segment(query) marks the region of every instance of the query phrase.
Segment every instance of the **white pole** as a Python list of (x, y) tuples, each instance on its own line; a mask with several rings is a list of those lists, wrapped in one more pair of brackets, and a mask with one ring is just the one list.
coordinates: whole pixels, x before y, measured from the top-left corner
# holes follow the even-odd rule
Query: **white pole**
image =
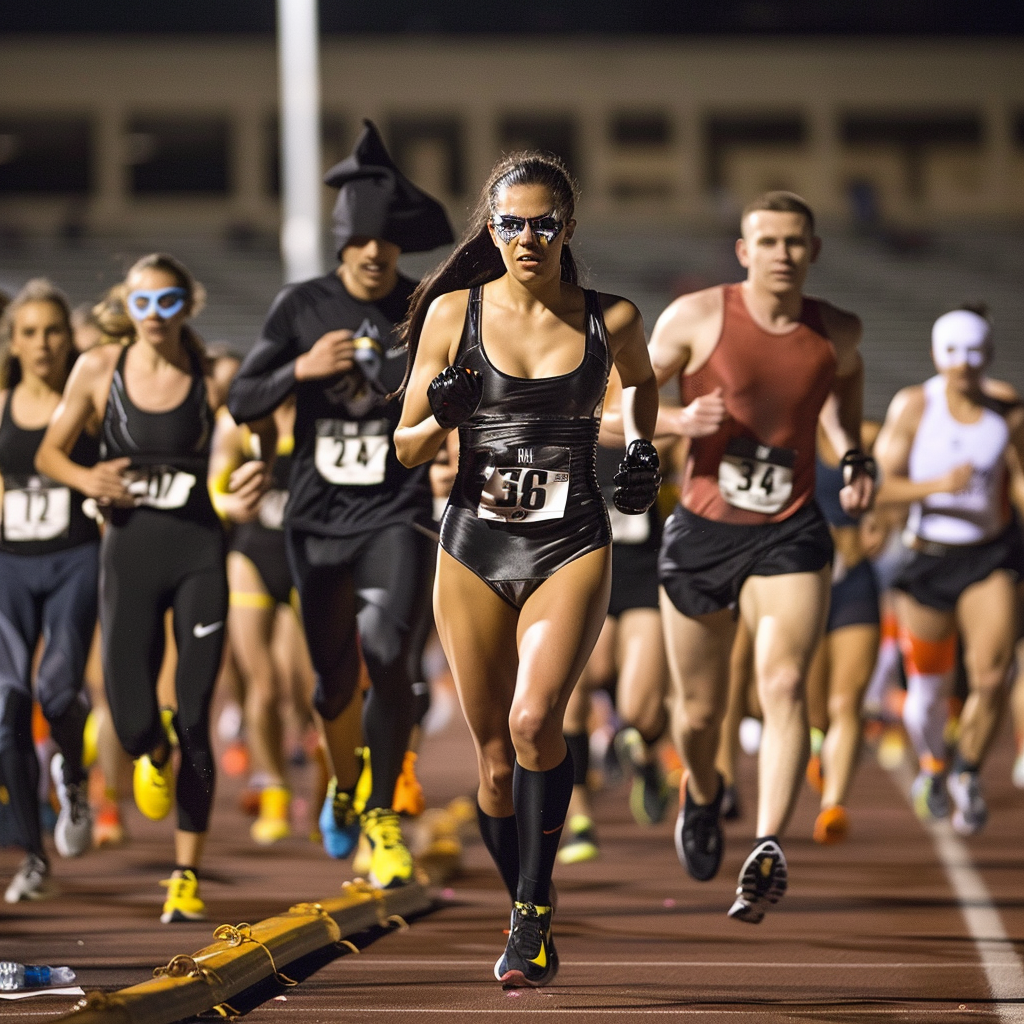
[(317, 0), (277, 0), (281, 127), (282, 216), (281, 246), (286, 284), (323, 274), (321, 243), (321, 179), (319, 64)]

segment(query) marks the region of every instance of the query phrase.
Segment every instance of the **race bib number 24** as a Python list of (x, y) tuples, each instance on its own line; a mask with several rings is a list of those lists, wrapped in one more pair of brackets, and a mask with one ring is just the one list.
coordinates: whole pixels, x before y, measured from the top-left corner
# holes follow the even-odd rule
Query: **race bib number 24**
[(338, 485), (361, 486), (380, 485), (385, 479), (390, 441), (387, 420), (360, 421), (324, 420), (316, 421), (316, 440), (314, 461), (319, 474), (330, 483)]

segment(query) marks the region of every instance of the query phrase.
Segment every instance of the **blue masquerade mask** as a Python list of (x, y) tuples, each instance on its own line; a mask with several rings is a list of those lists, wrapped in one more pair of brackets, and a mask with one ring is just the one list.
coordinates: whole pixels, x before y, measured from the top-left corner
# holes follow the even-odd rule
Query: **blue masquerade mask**
[(167, 320), (173, 317), (185, 306), (188, 296), (186, 289), (177, 286), (151, 290), (139, 289), (130, 292), (127, 298), (128, 310), (133, 319), (144, 320), (155, 312), (160, 319)]
[(529, 218), (507, 215), (494, 215), (492, 222), (495, 232), (502, 241), (508, 244), (521, 235), (528, 223), (533, 234), (547, 243), (551, 243), (564, 227), (564, 223), (551, 215)]

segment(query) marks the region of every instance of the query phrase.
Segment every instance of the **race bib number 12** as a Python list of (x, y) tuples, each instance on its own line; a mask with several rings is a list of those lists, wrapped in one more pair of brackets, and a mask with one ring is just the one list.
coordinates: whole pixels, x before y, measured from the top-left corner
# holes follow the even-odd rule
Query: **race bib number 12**
[(568, 449), (549, 446), (528, 446), (509, 449), (508, 455), (513, 456), (517, 464), (490, 467), (485, 481), (477, 514), (480, 519), (524, 523), (563, 518), (566, 506), (570, 482)]
[(69, 530), (71, 497), (69, 488), (52, 484), (38, 477), (31, 477), (17, 482), (21, 486), (15, 486), (15, 481), (8, 477), (3, 497), (3, 535), (6, 542), (50, 541), (65, 536)]
[(793, 486), (792, 472), (796, 453), (791, 449), (762, 445), (750, 438), (733, 438), (729, 443), (719, 465), (719, 490), (726, 502), (737, 508), (760, 513), (773, 514), (783, 509), (791, 497)]

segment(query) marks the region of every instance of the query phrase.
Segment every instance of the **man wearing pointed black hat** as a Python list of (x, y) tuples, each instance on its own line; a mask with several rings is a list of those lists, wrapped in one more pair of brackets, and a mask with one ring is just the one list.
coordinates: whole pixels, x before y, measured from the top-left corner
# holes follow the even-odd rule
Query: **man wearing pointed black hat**
[[(328, 172), (324, 181), (340, 189), (334, 212), (334, 235), (340, 264), (334, 273), (285, 288), (275, 299), (261, 335), (243, 363), (230, 391), (229, 410), (239, 423), (264, 419), (293, 391), (297, 397), (295, 444), (284, 524), (289, 557), (316, 676), (314, 703), (323, 720), (336, 776), (320, 821), (329, 853), (341, 857), (351, 852), (361, 828), (371, 845), (370, 881), (381, 888), (404, 884), (412, 878), (412, 864), (392, 802), (414, 716), (411, 671), (417, 634), (429, 611), (435, 540), (427, 467), (406, 470), (395, 457), (393, 435), (401, 405), (387, 398), (402, 382), (406, 358), (395, 328), (404, 318), (416, 283), (398, 273), (400, 253), (426, 251), (454, 241), (444, 208), (405, 178), (390, 158), (374, 125), (368, 120), (352, 154)], [(361, 711), (372, 767), (372, 790), (359, 816), (352, 804), (361, 763), (355, 757)], [(358, 686), (360, 648), (372, 683), (364, 711)]]

